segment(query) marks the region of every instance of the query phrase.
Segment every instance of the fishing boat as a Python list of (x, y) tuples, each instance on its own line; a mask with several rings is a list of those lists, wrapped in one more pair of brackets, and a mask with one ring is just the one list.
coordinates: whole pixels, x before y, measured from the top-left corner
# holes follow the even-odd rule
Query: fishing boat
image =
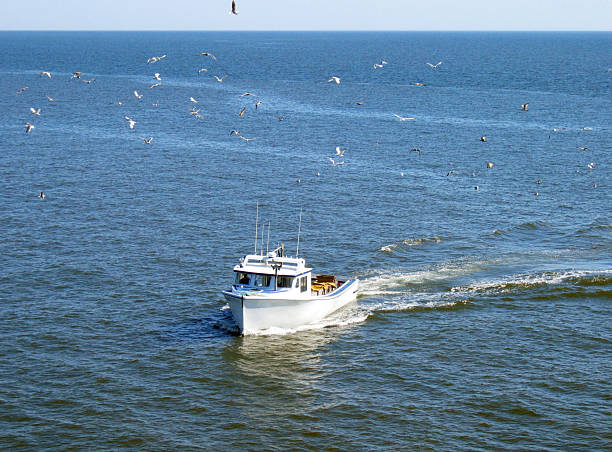
[(304, 258), (286, 256), (284, 246), (282, 245), (271, 251), (251, 254), (243, 257), (233, 270), (235, 274), (234, 282), (230, 289), (222, 292), (230, 307), (234, 319), (243, 335), (273, 328), (291, 329), (318, 322), (356, 299), (359, 283), (359, 279), (339, 279), (333, 275), (313, 275), (312, 268), (307, 268)]

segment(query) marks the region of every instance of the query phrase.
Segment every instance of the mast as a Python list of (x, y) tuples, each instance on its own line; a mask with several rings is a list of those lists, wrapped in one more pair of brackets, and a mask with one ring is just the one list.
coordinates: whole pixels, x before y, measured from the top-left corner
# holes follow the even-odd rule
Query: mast
[(299, 221), (298, 230), (297, 245), (296, 254), (296, 258), (299, 257), (299, 247), (301, 228), (302, 211), (302, 207), (300, 210)]
[(255, 246), (254, 253), (256, 256), (257, 252), (258, 232), (258, 203), (257, 201), (256, 208), (256, 214), (255, 241)]

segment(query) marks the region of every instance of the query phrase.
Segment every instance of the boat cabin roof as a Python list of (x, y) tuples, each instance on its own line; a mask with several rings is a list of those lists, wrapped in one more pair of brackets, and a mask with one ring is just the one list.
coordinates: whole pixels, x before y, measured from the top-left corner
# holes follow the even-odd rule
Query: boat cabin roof
[(234, 267), (234, 272), (254, 273), (267, 275), (290, 276), (297, 276), (311, 271), (313, 269), (306, 267), (304, 258), (286, 257), (278, 257), (274, 251), (265, 255), (246, 255), (239, 264)]

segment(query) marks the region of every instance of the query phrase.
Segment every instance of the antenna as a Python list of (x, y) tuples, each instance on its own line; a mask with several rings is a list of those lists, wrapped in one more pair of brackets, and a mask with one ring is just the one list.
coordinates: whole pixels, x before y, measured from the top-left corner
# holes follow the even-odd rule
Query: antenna
[(302, 211), (302, 207), (300, 210), (299, 221), (298, 231), (297, 244), (296, 254), (296, 258), (299, 257), (299, 247), (301, 228)]
[(255, 255), (257, 254), (257, 250), (258, 232), (258, 203), (257, 201), (256, 208), (256, 218), (255, 237), (255, 248), (254, 253)]
[(271, 221), (269, 219), (268, 230), (267, 242), (266, 249), (266, 254), (268, 254), (269, 250), (270, 231), (270, 225)]
[(263, 249), (264, 237), (265, 227), (265, 223), (262, 223), (261, 240), (261, 244), (260, 251), (262, 255), (263, 253)]

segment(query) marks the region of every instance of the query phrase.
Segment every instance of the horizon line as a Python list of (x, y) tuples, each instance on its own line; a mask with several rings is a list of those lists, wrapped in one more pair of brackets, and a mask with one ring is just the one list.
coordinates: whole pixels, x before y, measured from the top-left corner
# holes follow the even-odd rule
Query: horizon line
[(206, 30), (194, 29), (112, 29), (93, 29), (0, 29), (0, 32), (264, 32), (268, 33), (279, 32), (391, 32), (395, 33), (408, 32), (513, 32), (520, 33), (541, 32), (545, 33), (550, 32), (565, 32), (572, 33), (576, 32), (611, 33), (612, 29), (540, 29), (412, 29), (408, 30), (396, 29), (392, 30), (378, 29), (284, 29), (278, 30), (256, 29), (258, 30), (248, 29), (237, 30), (235, 29), (208, 29)]

